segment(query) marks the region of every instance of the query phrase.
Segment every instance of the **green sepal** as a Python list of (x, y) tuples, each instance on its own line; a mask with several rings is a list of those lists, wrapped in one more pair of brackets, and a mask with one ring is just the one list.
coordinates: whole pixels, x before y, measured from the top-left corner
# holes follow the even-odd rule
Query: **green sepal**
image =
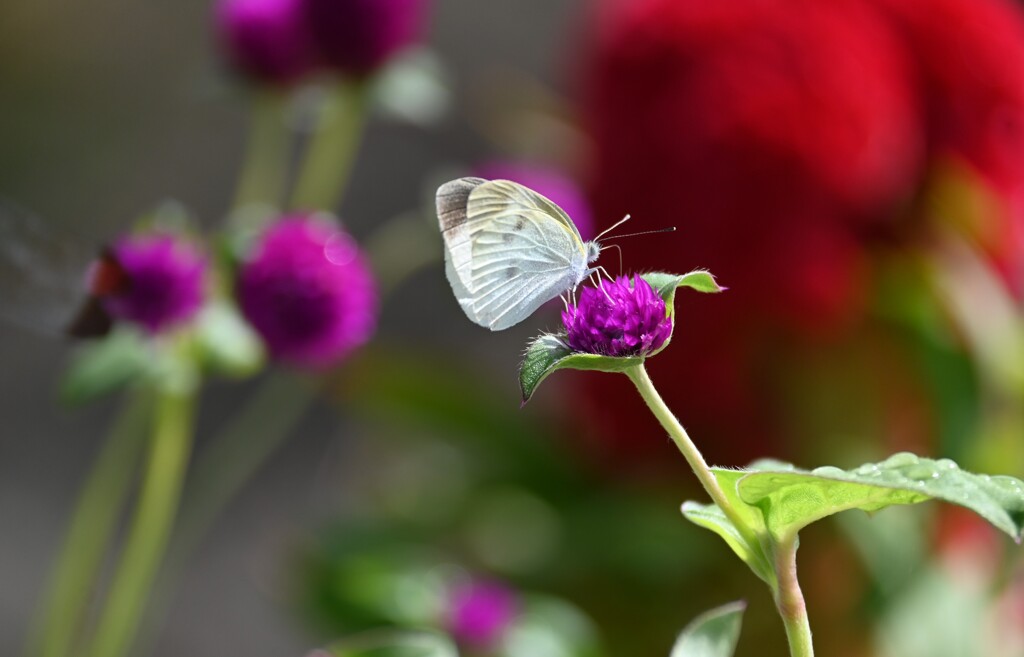
[(133, 329), (119, 328), (102, 340), (87, 344), (76, 354), (61, 383), (60, 398), (69, 404), (79, 404), (91, 401), (122, 389), (138, 380), (148, 369), (152, 361), (152, 349), (143, 336)]
[[(623, 372), (643, 363), (645, 359), (657, 354), (669, 345), (672, 333), (657, 350), (643, 356), (615, 357), (575, 352), (566, 343), (564, 334), (544, 334), (529, 344), (520, 367), (519, 378), (523, 405), (527, 403), (543, 380), (555, 370), (570, 369), (609, 372)], [(639, 275), (665, 300), (667, 316), (671, 319), (674, 331), (674, 301), (677, 288), (684, 287), (708, 293), (725, 291), (706, 270), (696, 270), (683, 275), (654, 272)]]
[(742, 624), (742, 617), (747, 604), (741, 600), (710, 610), (695, 618), (683, 631), (678, 638), (669, 657), (733, 657)]
[(263, 347), (259, 338), (231, 304), (221, 299), (207, 304), (200, 313), (195, 322), (194, 337), (198, 358), (204, 367), (215, 372), (239, 378), (254, 374), (264, 365), (265, 357)]

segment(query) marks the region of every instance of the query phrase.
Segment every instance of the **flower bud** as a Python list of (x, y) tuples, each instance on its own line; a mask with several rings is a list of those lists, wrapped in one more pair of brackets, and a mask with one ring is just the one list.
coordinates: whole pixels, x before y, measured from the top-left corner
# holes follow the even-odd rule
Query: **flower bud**
[(518, 602), (514, 593), (503, 585), (494, 582), (472, 581), (457, 587), (452, 591), (449, 602), (448, 619), (448, 630), (460, 645), (479, 650), (492, 650), (515, 619), (517, 612)]
[(312, 71), (316, 63), (312, 39), (306, 26), (301, 0), (222, 0), (216, 10), (216, 27), (222, 47), (233, 66), (245, 76), (261, 82), (282, 86), (294, 83)]
[(342, 73), (355, 76), (364, 76), (372, 73), (397, 52), (410, 45), (420, 36), (425, 16), (425, 4), (423, 0), (304, 0), (307, 21), (316, 41), (319, 52), (326, 64)]
[(353, 238), (329, 222), (310, 215), (293, 215), (282, 219), (266, 231), (241, 267), (237, 282), (237, 294), (243, 314), (263, 339), (273, 357), (300, 366), (315, 368), (330, 367), (370, 338), (376, 325), (376, 286), (366, 262)]
[(191, 319), (201, 307), (204, 296), (204, 277), (207, 265), (206, 258), (195, 246), (179, 238), (165, 234), (147, 234), (123, 237), (110, 248), (110, 256), (120, 268), (124, 281), (117, 289), (102, 297), (104, 309), (114, 318), (138, 324), (153, 335)]

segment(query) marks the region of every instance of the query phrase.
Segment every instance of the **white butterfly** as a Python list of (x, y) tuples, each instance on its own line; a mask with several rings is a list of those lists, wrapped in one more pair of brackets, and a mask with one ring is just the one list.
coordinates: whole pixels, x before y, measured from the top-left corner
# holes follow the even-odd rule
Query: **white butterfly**
[(599, 269), (589, 265), (598, 258), (602, 248), (597, 239), (584, 243), (576, 226), (565, 212), (549, 199), (517, 183), (506, 180), (486, 180), (479, 178), (459, 178), (438, 188), (436, 199), (438, 218), (445, 245), (446, 275), (460, 305), (471, 321), (493, 330), (502, 330), (519, 323), (547, 301), (576, 288), (583, 279)]

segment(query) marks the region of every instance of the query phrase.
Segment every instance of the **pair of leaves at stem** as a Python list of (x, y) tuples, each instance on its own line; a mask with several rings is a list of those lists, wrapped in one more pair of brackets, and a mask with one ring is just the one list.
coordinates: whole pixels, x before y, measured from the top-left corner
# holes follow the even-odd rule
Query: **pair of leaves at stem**
[(914, 504), (934, 499), (962, 506), (973, 511), (1020, 543), (1024, 529), (1024, 482), (1012, 477), (973, 474), (963, 470), (953, 461), (946, 459), (933, 460), (906, 453), (898, 453), (877, 464), (871, 463), (846, 471), (829, 466), (807, 471), (776, 461), (763, 461), (741, 470), (718, 468), (711, 469), (733, 506), (747, 525), (761, 540), (761, 545), (752, 545), (717, 506), (690, 502), (683, 504), (683, 514), (693, 522), (718, 534), (759, 577), (770, 583), (775, 576), (763, 548), (794, 541), (802, 528), (827, 516), (850, 509), (874, 512), (893, 505)]
[[(523, 405), (530, 399), (542, 381), (556, 370), (569, 369), (610, 372), (622, 372), (641, 364), (647, 358), (655, 355), (667, 347), (671, 340), (671, 336), (656, 350), (643, 356), (625, 357), (613, 357), (596, 354), (575, 352), (570, 348), (561, 334), (547, 334), (537, 338), (528, 346), (519, 373), (520, 386)], [(639, 275), (665, 300), (666, 312), (674, 327), (674, 298), (677, 288), (686, 287), (700, 292), (711, 293), (725, 291), (706, 270), (696, 270), (683, 275), (655, 272)]]

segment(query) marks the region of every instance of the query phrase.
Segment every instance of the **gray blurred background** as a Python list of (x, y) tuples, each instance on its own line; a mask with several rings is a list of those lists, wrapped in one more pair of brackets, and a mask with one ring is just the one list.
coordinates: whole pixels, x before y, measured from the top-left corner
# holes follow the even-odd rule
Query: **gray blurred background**
[[(220, 67), (211, 36), (208, 1), (140, 3), (123, 0), (4, 0), (0, 16), (0, 195), (35, 213), (48, 228), (73, 235), (86, 249), (104, 241), (165, 198), (183, 202), (208, 226), (219, 220), (230, 202), (246, 130), (247, 98)], [(348, 426), (324, 407), (310, 416), (281, 454), (246, 489), (191, 560), (158, 643), (157, 655), (301, 655), (316, 643), (278, 597), (289, 544), (339, 503), (333, 478), (342, 475)], [(521, 70), (559, 90), (571, 64), (565, 57), (581, 32), (576, 10), (581, 0), (436, 0), (429, 44), (449, 67), (457, 108), (439, 125), (427, 129), (379, 120), (370, 125), (341, 215), (357, 236), (368, 234), (376, 222), (422, 206), (438, 169), (462, 167), (488, 154), (492, 146), (475, 131), (462, 108), (472, 105), (473, 89), (501, 84), (502, 76)], [(0, 335), (0, 655), (17, 654), (77, 493), (114, 409), (112, 402), (68, 410), (56, 401), (56, 385), (72, 347), (55, 337), (2, 323)], [(384, 333), (415, 325), (414, 339), (461, 340), (422, 315), (437, 299), (450, 300), (443, 278), (435, 267), (404, 286), (381, 320)], [(208, 388), (201, 406), (199, 441), (237, 406), (251, 385), (220, 384)], [(501, 336), (511, 345), (520, 345), (523, 335)]]

